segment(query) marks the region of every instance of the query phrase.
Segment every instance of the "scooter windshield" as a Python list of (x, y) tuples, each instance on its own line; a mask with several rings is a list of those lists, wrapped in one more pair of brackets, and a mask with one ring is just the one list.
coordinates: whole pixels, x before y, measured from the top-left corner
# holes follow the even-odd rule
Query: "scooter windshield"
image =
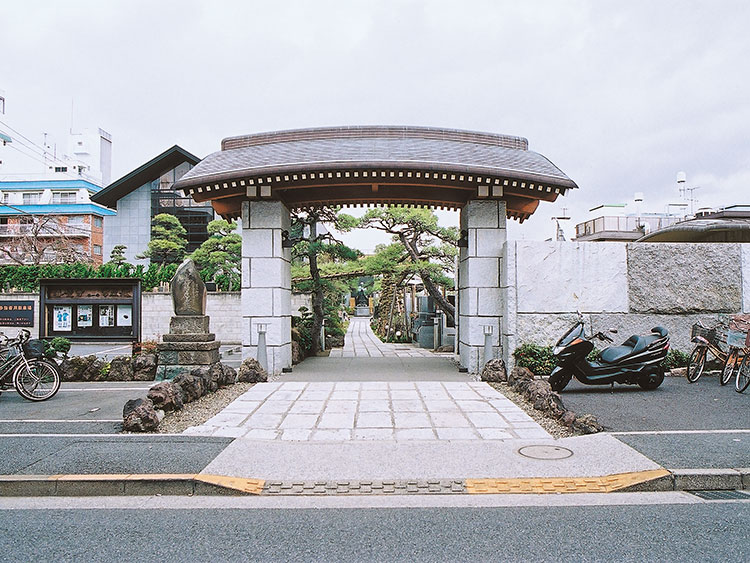
[(567, 346), (577, 339), (582, 337), (584, 329), (584, 325), (582, 323), (578, 323), (570, 329), (557, 343), (557, 347), (562, 347)]

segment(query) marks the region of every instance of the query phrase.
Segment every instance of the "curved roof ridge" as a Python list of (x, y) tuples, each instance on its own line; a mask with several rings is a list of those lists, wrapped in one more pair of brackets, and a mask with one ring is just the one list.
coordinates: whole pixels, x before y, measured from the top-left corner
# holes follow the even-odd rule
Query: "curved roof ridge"
[(285, 130), (230, 137), (223, 139), (221, 146), (223, 151), (262, 145), (300, 141), (336, 139), (398, 138), (429, 139), (487, 145), (520, 150), (528, 150), (528, 140), (523, 137), (456, 129), (416, 126), (339, 126), (331, 127), (308, 128)]

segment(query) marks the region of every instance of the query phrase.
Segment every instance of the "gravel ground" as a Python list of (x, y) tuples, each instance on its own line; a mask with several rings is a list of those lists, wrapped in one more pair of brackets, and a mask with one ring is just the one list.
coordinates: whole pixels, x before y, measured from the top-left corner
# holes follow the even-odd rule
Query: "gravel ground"
[(158, 433), (180, 433), (189, 427), (202, 424), (218, 413), (233, 401), (252, 387), (255, 383), (237, 383), (231, 386), (220, 389), (213, 393), (208, 394), (193, 402), (186, 404), (181, 411), (166, 414), (158, 428)]
[(491, 386), (496, 389), (513, 402), (536, 421), (544, 429), (555, 438), (564, 438), (579, 435), (569, 428), (563, 425), (556, 420), (533, 408), (533, 405), (525, 399), (523, 395), (518, 393), (505, 383), (490, 383)]

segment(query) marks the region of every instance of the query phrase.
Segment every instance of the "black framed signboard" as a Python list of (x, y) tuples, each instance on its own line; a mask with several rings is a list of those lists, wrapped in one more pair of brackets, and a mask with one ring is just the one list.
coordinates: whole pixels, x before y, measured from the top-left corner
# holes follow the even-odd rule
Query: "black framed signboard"
[(21, 327), (34, 327), (34, 301), (0, 301), (0, 326)]
[(61, 336), (74, 340), (140, 341), (141, 305), (141, 293), (140, 280), (131, 278), (94, 278), (90, 279), (40, 279), (40, 338)]

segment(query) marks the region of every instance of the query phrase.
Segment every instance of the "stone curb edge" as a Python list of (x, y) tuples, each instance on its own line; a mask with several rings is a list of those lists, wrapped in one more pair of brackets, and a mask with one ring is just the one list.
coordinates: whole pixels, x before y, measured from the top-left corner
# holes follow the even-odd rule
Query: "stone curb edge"
[(570, 494), (592, 492), (653, 492), (715, 490), (750, 490), (750, 468), (731, 469), (663, 469), (595, 477), (561, 478), (443, 479), (392, 480), (276, 481), (201, 474), (87, 474), (43, 475), (0, 475), (0, 497), (88, 496), (214, 495), (310, 496), (353, 495), (476, 494)]

